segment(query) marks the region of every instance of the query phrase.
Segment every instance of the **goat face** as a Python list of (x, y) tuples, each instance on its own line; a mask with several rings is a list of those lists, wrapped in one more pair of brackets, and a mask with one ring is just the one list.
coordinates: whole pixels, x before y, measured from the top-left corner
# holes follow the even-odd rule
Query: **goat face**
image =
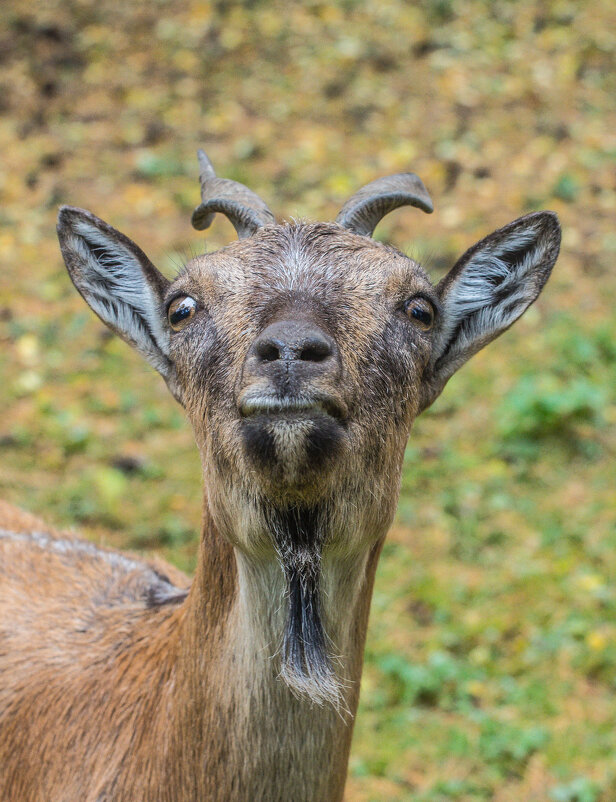
[(223, 477), (241, 478), (248, 495), (260, 495), (281, 504), (298, 503), (311, 504), (348, 490), (353, 476), (374, 495), (397, 474), (408, 431), (419, 404), (418, 387), (431, 353), (432, 322), (439, 305), (434, 289), (420, 267), (396, 251), (330, 224), (267, 226), (218, 253), (194, 259), (167, 290), (166, 305), (183, 296), (194, 300), (194, 315), (170, 339), (170, 352), (185, 406), (203, 450), (204, 461)]
[(476, 351), (511, 325), (538, 296), (558, 254), (560, 228), (552, 212), (530, 214), (493, 233), (466, 252), (436, 288), (416, 262), (368, 237), (380, 215), (405, 202), (431, 210), (428, 196), (417, 176), (406, 174), (376, 181), (359, 191), (344, 207), (336, 223), (276, 225), (262, 201), (242, 186), (216, 177), (202, 153), (202, 203), (192, 219), (199, 228), (207, 226), (216, 210), (230, 215), (241, 239), (218, 252), (194, 258), (173, 282), (167, 281), (133, 242), (85, 211), (63, 208), (58, 229), (65, 262), (78, 289), (102, 320), (138, 349), (159, 370), (191, 419), (202, 455), (210, 508), (220, 530), (249, 553), (271, 546), (271, 538), (237, 534), (269, 527), (237, 525), (246, 510), (326, 507), (334, 511), (326, 542), (334, 549), (338, 541), (351, 548), (382, 537), (395, 508), (403, 450), (413, 418), (435, 399), (452, 373)]

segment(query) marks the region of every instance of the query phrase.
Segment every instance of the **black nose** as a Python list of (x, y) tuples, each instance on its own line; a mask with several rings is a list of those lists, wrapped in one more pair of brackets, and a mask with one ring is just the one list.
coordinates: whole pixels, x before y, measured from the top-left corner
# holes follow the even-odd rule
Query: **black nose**
[(251, 351), (256, 360), (262, 363), (274, 362), (281, 360), (288, 362), (322, 363), (331, 359), (335, 353), (335, 346), (332, 340), (319, 328), (313, 324), (301, 321), (279, 321), (270, 325), (257, 339), (253, 344)]

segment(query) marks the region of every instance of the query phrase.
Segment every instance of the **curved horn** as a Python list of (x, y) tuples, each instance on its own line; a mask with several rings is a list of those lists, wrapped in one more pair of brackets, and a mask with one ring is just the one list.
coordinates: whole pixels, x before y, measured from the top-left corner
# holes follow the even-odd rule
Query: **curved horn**
[(413, 173), (400, 173), (372, 181), (363, 187), (346, 202), (337, 217), (336, 222), (346, 229), (358, 234), (371, 236), (378, 222), (388, 213), (403, 205), (409, 205), (417, 207), (428, 213), (433, 211), (432, 201), (422, 181)]
[(192, 226), (198, 230), (207, 229), (211, 224), (216, 212), (224, 213), (235, 227), (239, 240), (251, 236), (259, 227), (275, 222), (274, 216), (265, 203), (253, 192), (242, 184), (229, 179), (218, 178), (210, 161), (204, 151), (200, 149), (197, 154), (200, 166), (200, 179), (202, 203), (194, 210), (192, 217)]

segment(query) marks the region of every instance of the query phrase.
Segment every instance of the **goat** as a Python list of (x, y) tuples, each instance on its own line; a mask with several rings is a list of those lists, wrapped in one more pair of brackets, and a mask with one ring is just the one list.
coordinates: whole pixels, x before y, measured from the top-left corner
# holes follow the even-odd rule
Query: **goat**
[(202, 460), (205, 491), (197, 570), (192, 583), (177, 570), (86, 543), (4, 503), (0, 508), (0, 798), (6, 802), (184, 802), (188, 800), (334, 802), (342, 798), (358, 694), (370, 601), (378, 557), (397, 504), (403, 455), (412, 422), (439, 395), (448, 379), (468, 358), (510, 326), (539, 295), (560, 251), (560, 226), (553, 212), (536, 212), (518, 219), (472, 246), (435, 287), (417, 262), (370, 237), (381, 216), (406, 203), (431, 213), (430, 197), (418, 177), (408, 172), (370, 182), (346, 203), (334, 223), (277, 223), (267, 205), (245, 186), (216, 176), (207, 156), (199, 151), (202, 204), (194, 211), (193, 226), (204, 230), (217, 212), (227, 215), (237, 230), (238, 240), (219, 251), (195, 257), (169, 282), (132, 241), (87, 211), (63, 206), (57, 223), (60, 245), (72, 282), (100, 319), (141, 353), (162, 376), (191, 421)]

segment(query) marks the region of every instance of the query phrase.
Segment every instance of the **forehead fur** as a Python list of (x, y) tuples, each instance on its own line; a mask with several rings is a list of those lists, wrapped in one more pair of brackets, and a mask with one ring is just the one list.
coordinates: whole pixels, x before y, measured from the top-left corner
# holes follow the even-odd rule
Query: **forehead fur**
[(250, 238), (238, 241), (216, 252), (193, 259), (178, 278), (177, 283), (197, 281), (203, 290), (237, 290), (251, 284), (258, 292), (268, 291), (308, 293), (340, 302), (340, 290), (352, 289), (354, 293), (378, 294), (382, 292), (395, 291), (402, 284), (412, 284), (411, 289), (432, 287), (422, 268), (393, 247), (375, 241), (367, 237), (354, 234), (333, 223), (289, 223), (262, 227)]

